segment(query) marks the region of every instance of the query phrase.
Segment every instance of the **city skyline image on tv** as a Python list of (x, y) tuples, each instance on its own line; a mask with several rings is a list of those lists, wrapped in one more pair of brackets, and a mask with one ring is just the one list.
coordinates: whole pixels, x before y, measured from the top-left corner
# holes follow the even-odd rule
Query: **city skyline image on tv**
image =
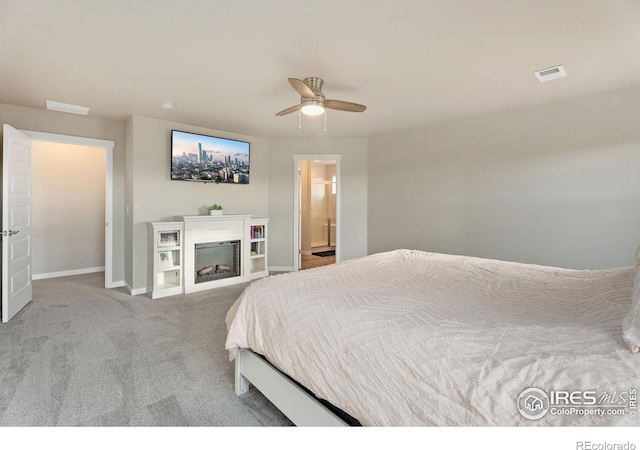
[(236, 184), (249, 184), (250, 143), (242, 141), (187, 132), (172, 130), (171, 135), (171, 179), (182, 181), (223, 183)]

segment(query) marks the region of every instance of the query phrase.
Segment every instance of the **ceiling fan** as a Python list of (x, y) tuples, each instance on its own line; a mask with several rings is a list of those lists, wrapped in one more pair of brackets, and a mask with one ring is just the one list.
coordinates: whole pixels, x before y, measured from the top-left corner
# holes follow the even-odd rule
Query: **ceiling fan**
[(319, 115), (324, 113), (325, 109), (329, 109), (352, 112), (362, 112), (366, 110), (366, 106), (360, 104), (338, 100), (326, 99), (321, 90), (324, 82), (323, 79), (315, 77), (309, 77), (302, 80), (291, 78), (288, 79), (293, 88), (300, 94), (301, 98), (300, 104), (288, 108), (277, 113), (276, 116), (281, 116), (289, 114), (296, 111), (300, 111), (303, 114), (311, 116)]

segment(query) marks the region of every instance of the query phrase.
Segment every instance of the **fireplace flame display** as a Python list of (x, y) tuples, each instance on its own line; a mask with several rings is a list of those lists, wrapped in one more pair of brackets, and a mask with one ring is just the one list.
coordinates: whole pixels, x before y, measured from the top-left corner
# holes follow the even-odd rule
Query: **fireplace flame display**
[(241, 275), (240, 264), (240, 240), (232, 241), (215, 242), (195, 244), (195, 284), (212, 281), (224, 278), (239, 276)]

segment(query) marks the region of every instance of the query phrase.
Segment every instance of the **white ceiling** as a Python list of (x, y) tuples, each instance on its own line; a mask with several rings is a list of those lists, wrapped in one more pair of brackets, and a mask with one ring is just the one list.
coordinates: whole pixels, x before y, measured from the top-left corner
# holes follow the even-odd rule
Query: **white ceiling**
[[(90, 0), (0, 0), (0, 102), (43, 109), (47, 99), (90, 107), (90, 116), (119, 120), (135, 114), (263, 137), (360, 137), (452, 119), (626, 87), (640, 83), (640, 1), (636, 0), (385, 0)], [(302, 118), (302, 130), (298, 130), (298, 113), (276, 118), (275, 113), (299, 102), (299, 97), (287, 81), (288, 76), (301, 79), (312, 75), (325, 79), (325, 97), (365, 104), (369, 107), (363, 114), (328, 110), (326, 134), (322, 132), (322, 118)], [(540, 84), (533, 71), (564, 64), (568, 77)], [(163, 100), (173, 101), (175, 108), (169, 111), (159, 108)]]

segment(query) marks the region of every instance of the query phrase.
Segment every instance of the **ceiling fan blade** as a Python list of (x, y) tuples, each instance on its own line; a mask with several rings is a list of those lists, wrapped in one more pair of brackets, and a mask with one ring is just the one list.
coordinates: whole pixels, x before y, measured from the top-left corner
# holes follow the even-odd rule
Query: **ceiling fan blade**
[(306, 85), (303, 81), (293, 78), (288, 79), (293, 88), (303, 97), (310, 98), (315, 98), (315, 94), (310, 87)]
[(338, 100), (327, 99), (324, 104), (325, 108), (344, 111), (355, 112), (361, 112), (365, 111), (367, 107), (363, 105), (355, 103)]
[(300, 109), (300, 105), (295, 105), (277, 113), (276, 112), (276, 116), (282, 116), (296, 111)]

